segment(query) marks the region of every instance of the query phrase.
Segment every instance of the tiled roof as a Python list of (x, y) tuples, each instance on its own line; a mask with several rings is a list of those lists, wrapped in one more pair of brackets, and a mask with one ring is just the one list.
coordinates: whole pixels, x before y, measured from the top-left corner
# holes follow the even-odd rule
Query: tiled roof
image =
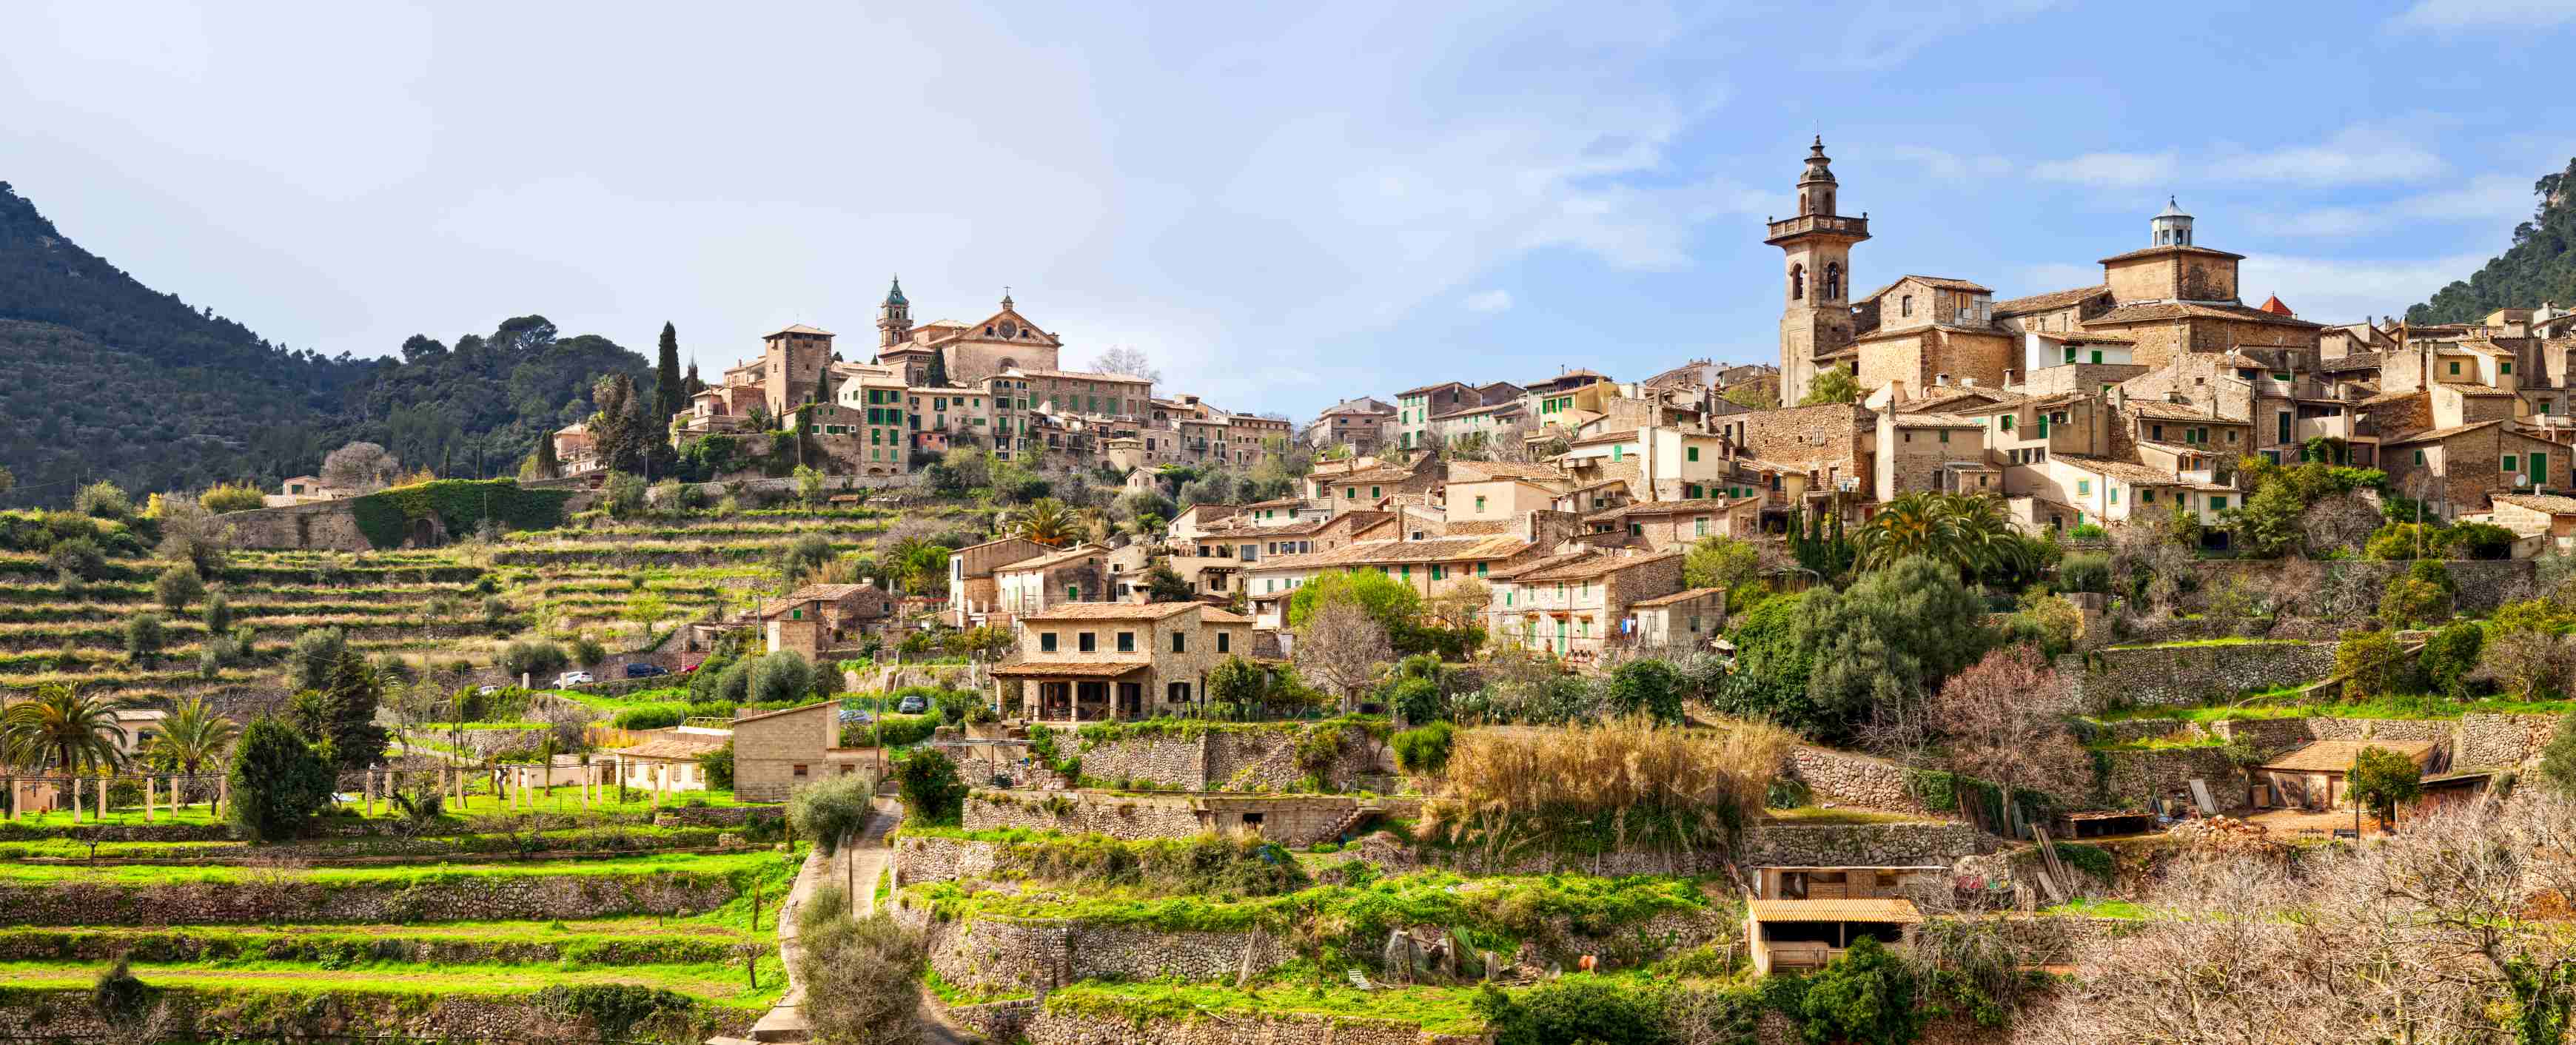
[(2287, 316), (2294, 315), (2294, 312), (2275, 295), (2267, 297), (2264, 303), (2257, 307), (2262, 311)]
[(2427, 430), (2383, 441), (2383, 445), (2392, 446), (2437, 441), (2491, 426), (2500, 425), (2504, 422), (2501, 419)]
[(1396, 393), (1399, 398), (1419, 394), (1424, 394), (1454, 385), (1470, 388), (1472, 390), (1474, 386), (1459, 382), (1452, 381), (1448, 382), (1441, 382), (1409, 389)]
[(1724, 511), (1732, 505), (1743, 503), (1744, 499), (1733, 499), (1720, 497), (1646, 502), (1637, 502), (1608, 509), (1585, 516), (1586, 522), (1615, 521), (1633, 516), (1671, 515), (1703, 512)]
[(2553, 495), (2494, 493), (2489, 498), (2494, 501), (2556, 515), (2576, 515), (2576, 497)]
[(1623, 441), (1635, 438), (1637, 433), (1635, 428), (1609, 430), (1572, 440), (1570, 445), (1582, 445), (1594, 443)]
[(2400, 401), (2416, 397), (2424, 393), (2419, 389), (2383, 392), (2354, 402), (2354, 406), (2369, 406)]
[(1948, 386), (1937, 386), (1926, 394), (1898, 405), (1894, 412), (1901, 414), (1939, 412), (1940, 408), (1964, 399), (1979, 399), (1989, 403), (2007, 403), (2019, 401), (2025, 396), (1995, 388)]
[(2210, 455), (2215, 452), (2206, 448), (2183, 444), (2150, 440), (2139, 440), (2136, 445), (2181, 455)]
[(1148, 603), (1101, 603), (1063, 603), (1035, 613), (1019, 616), (1022, 621), (1091, 620), (1157, 620), (1201, 607), (1201, 603), (1190, 602)]
[(1994, 304), (1990, 312), (1998, 316), (2051, 310), (2066, 307), (2109, 292), (2108, 285), (2093, 285), (2005, 300)]
[(1557, 481), (1562, 481), (1565, 477), (1562, 471), (1552, 465), (1473, 461), (1455, 461), (1450, 464), (1449, 482), (1473, 482), (1481, 479), (1510, 478)]
[(776, 336), (780, 334), (804, 334), (826, 336), (835, 336), (831, 332), (807, 325), (801, 324), (794, 324), (774, 332), (768, 336)]
[(990, 673), (996, 677), (1077, 677), (1114, 678), (1147, 670), (1151, 665), (1148, 659), (1103, 661), (1025, 661), (994, 667)]
[(1249, 509), (1288, 507), (1301, 507), (1305, 504), (1303, 498), (1292, 496), (1250, 503), (1242, 507)]
[(1951, 333), (1993, 336), (2003, 336), (2009, 332), (1990, 326), (1972, 327), (1943, 322), (1937, 322), (1926, 326), (1907, 327), (1898, 329), (1885, 329), (1853, 338), (1854, 343), (1867, 343), (1917, 334), (1926, 330), (1936, 330)]
[(1535, 571), (1516, 573), (1512, 579), (1524, 583), (1591, 579), (1628, 569), (1680, 558), (1685, 553), (1675, 550), (1651, 555), (1625, 555), (1607, 552), (1586, 553), (1575, 560), (1552, 565)]
[(1983, 428), (1985, 423), (1981, 420), (1955, 414), (1924, 412), (1900, 412), (1889, 415), (1895, 428)]
[(2128, 408), (2143, 416), (2167, 420), (2203, 421), (2217, 423), (2250, 423), (2221, 417), (2211, 417), (2206, 408), (2195, 405), (2132, 399), (2127, 402)]
[(1898, 898), (1789, 900), (1787, 899), (1754, 899), (1746, 901), (1753, 920), (1761, 922), (1879, 922), (1910, 923), (1921, 922), (1924, 918), (1910, 900)]
[(1902, 276), (1875, 290), (1854, 300), (1867, 301), (1880, 297), (1900, 284), (1910, 280), (1937, 288), (1967, 291), (1973, 293), (1992, 293), (1991, 289), (1970, 281), (1949, 277), (1910, 274)]
[(2101, 259), (2098, 263), (2107, 264), (2114, 262), (2169, 253), (2176, 254), (2191, 254), (2241, 260), (2243, 256), (2223, 251), (2192, 245), (2161, 245), (2131, 251)]
[(2367, 747), (2378, 747), (2414, 759), (2420, 759), (2436, 746), (2430, 741), (2375, 740), (2318, 740), (2263, 765), (2261, 769), (2301, 772), (2343, 772), (2349, 770), (2359, 752)]
[(1460, 520), (1446, 523), (1444, 529), (1445, 536), (1482, 536), (1506, 534), (1513, 531), (1515, 524), (1512, 520)]
[(1124, 374), (1097, 372), (1086, 372), (1020, 368), (1014, 368), (1014, 372), (1024, 376), (1058, 379), (1073, 379), (1151, 385), (1153, 379)]
[(2063, 462), (2073, 467), (2130, 483), (2150, 485), (2175, 485), (2181, 482), (2179, 475), (2142, 464), (2074, 454), (2052, 454), (2049, 459)]
[(1492, 570), (1489, 579), (1497, 581), (1510, 581), (1534, 573), (1579, 561), (1597, 553), (1590, 550), (1580, 550), (1546, 556), (1511, 566)]
[(823, 701), (797, 707), (749, 715), (738, 716), (732, 722), (738, 727), (741, 723), (813, 711), (819, 708), (830, 708), (837, 715), (838, 701)]
[(2086, 326), (2105, 325), (2189, 318), (2231, 319), (2318, 328), (2317, 323), (2237, 305), (2214, 305), (2175, 302), (2171, 303), (2131, 305), (2115, 308), (2101, 315), (2084, 321)]
[(1677, 604), (1723, 593), (1725, 589), (1718, 587), (1704, 587), (1689, 589), (1671, 594), (1631, 602), (1631, 607), (1648, 608)]
[(1432, 420), (1439, 420), (1483, 414), (1508, 412), (1521, 409), (1521, 404), (1513, 400), (1489, 405), (1466, 407), (1445, 413), (1432, 414)]
[(1108, 548), (1085, 543), (1059, 551), (1054, 551), (1037, 557), (995, 567), (997, 572), (1005, 571), (1016, 572), (1051, 568), (1069, 562), (1096, 555), (1107, 554)]
[(1628, 481), (1623, 478), (1609, 478), (1576, 487), (1565, 492), (1562, 496), (1568, 496), (1581, 494), (1616, 485), (1625, 488)]
[(1507, 536), (1467, 536), (1435, 538), (1417, 541), (1405, 540), (1357, 542), (1333, 549), (1295, 555), (1278, 556), (1247, 565), (1247, 571), (1278, 569), (1326, 569), (1354, 566), (1414, 564), (1438, 562), (1504, 559), (1529, 550), (1530, 542)]
[(657, 737), (623, 748), (608, 749), (608, 753), (618, 757), (642, 759), (691, 760), (723, 746), (728, 739), (714, 736), (672, 735)]
[(2134, 337), (2123, 332), (2098, 332), (2076, 331), (2067, 332), (2049, 331), (2031, 331), (2032, 336), (2068, 344), (2135, 345)]

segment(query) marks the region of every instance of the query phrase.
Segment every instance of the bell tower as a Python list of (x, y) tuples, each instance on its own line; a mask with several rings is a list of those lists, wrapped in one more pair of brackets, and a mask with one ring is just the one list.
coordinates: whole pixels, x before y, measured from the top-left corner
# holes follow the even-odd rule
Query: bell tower
[(877, 324), (880, 334), (880, 347), (888, 349), (910, 338), (911, 325), (909, 317), (908, 302), (900, 288), (899, 276), (892, 280), (890, 289), (880, 306), (880, 317)]
[(1869, 238), (1866, 217), (1847, 217), (1836, 214), (1837, 183), (1819, 136), (1813, 143), (1796, 186), (1798, 209), (1794, 217), (1769, 221), (1766, 242), (1784, 250), (1784, 309), (1780, 325), (1781, 406), (1796, 406), (1822, 368), (1837, 362), (1818, 360), (1851, 344), (1854, 323), (1848, 299), (1851, 278), (1850, 247)]

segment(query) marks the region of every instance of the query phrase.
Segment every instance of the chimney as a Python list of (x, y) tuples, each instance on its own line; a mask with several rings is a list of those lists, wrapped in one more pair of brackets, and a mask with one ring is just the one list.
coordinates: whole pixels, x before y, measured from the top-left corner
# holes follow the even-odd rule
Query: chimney
[(1971, 388), (1977, 387), (1977, 379), (1973, 377), (1966, 377), (1961, 379), (1961, 383), (1962, 387)]

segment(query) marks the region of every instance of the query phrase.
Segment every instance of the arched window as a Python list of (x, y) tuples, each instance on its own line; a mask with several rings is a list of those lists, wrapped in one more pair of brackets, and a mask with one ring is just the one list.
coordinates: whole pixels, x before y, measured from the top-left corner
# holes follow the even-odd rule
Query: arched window
[(1913, 299), (1911, 295), (1903, 295), (1900, 299), (1900, 317), (1910, 317), (1913, 312)]
[(1800, 300), (1804, 298), (1804, 270), (1802, 264), (1793, 264), (1789, 272), (1789, 297), (1793, 300)]
[(1822, 296), (1826, 300), (1839, 300), (1843, 295), (1842, 271), (1838, 262), (1829, 262), (1826, 268)]

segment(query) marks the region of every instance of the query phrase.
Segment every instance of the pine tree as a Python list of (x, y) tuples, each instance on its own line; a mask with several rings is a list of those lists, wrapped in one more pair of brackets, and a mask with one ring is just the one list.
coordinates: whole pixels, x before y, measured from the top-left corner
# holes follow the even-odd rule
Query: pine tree
[(541, 431), (536, 438), (536, 445), (533, 453), (534, 469), (534, 479), (551, 479), (560, 478), (561, 474), (553, 437), (554, 433), (550, 431)]
[(666, 424), (670, 417), (684, 409), (689, 393), (682, 376), (675, 327), (667, 321), (660, 336), (657, 369), (658, 386), (657, 417)]
[(328, 686), (321, 695), (324, 718), (320, 729), (343, 770), (360, 770), (383, 761), (382, 753), (389, 739), (388, 731), (374, 722), (381, 701), (382, 684), (376, 673), (356, 651), (344, 651), (333, 669)]
[(935, 348), (927, 369), (926, 384), (931, 387), (940, 388), (949, 387), (949, 379), (944, 357), (944, 346)]

